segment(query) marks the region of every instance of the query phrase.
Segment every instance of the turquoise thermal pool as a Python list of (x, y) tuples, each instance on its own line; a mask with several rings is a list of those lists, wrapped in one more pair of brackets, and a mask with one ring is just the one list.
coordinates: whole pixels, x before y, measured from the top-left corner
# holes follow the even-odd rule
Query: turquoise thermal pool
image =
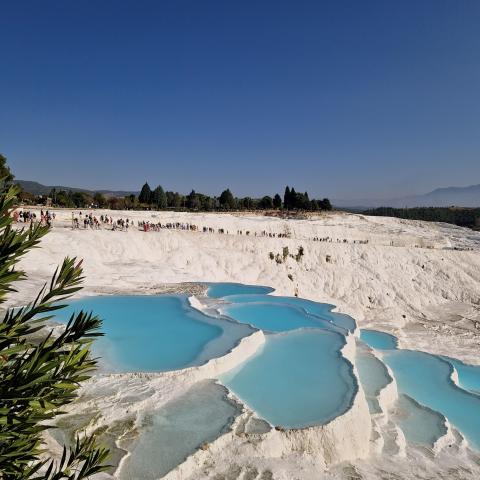
[(147, 372), (174, 370), (205, 363), (209, 358), (222, 355), (235, 346), (239, 339), (251, 333), (252, 329), (208, 317), (189, 306), (186, 296), (166, 295), (162, 296), (111, 296), (89, 297), (71, 302), (69, 307), (58, 312), (55, 319), (66, 322), (74, 311), (84, 310), (93, 311), (103, 319), (102, 330), (105, 334), (94, 342), (93, 349), (94, 354), (103, 357), (103, 370), (118, 372), (130, 372), (143, 371)]
[[(398, 342), (394, 336), (370, 330), (361, 330), (360, 339), (372, 348), (380, 350), (382, 360), (389, 366), (395, 377), (399, 392), (409, 397), (420, 405), (446, 418), (467, 440), (473, 448), (480, 448), (480, 396), (466, 390), (466, 388), (473, 390), (480, 384), (480, 368), (466, 365), (457, 360), (413, 350), (397, 349)], [(462, 372), (458, 377), (463, 379), (458, 387), (451, 378), (456, 367)], [(413, 418), (427, 418), (426, 413), (421, 417), (409, 411)], [(434, 437), (436, 433), (427, 431), (423, 433)], [(418, 428), (427, 428), (418, 420)], [(436, 424), (429, 419), (430, 424)], [(404, 401), (404, 406), (408, 403)]]
[(268, 294), (274, 291), (274, 289), (270, 287), (261, 286), (247, 285), (236, 283), (207, 283), (208, 289), (207, 293), (209, 297), (214, 298), (219, 298), (234, 295), (261, 294)]
[[(363, 388), (371, 414), (382, 414), (382, 408), (378, 400), (381, 391), (395, 379), (400, 395), (391, 414), (405, 434), (407, 441), (431, 447), (447, 431), (447, 420), (477, 449), (480, 444), (480, 367), (467, 365), (455, 359), (415, 351), (399, 349), (396, 337), (386, 333), (366, 329), (360, 331), (355, 358), (358, 381), (353, 366), (341, 353), (348, 337), (357, 327), (351, 317), (333, 311), (333, 306), (298, 298), (272, 295), (272, 288), (229, 283), (225, 284), (206, 284), (208, 297), (198, 297), (205, 309), (199, 310), (192, 307), (185, 295), (89, 297), (71, 302), (67, 309), (59, 311), (56, 319), (66, 323), (74, 310), (92, 310), (104, 319), (103, 331), (106, 335), (94, 341), (94, 354), (102, 357), (102, 369), (107, 372), (160, 372), (202, 365), (211, 359), (223, 356), (239, 345), (240, 341), (260, 329), (265, 334), (265, 342), (255, 353), (217, 379), (232, 393), (271, 425), (287, 428), (303, 428), (327, 423), (346, 412), (353, 403), (359, 387)], [(230, 403), (224, 401), (222, 391), (210, 386), (184, 398), (186, 405), (191, 405), (195, 398), (205, 399), (214, 398), (218, 408), (226, 413), (219, 424), (199, 428), (199, 435), (192, 444), (186, 445), (182, 455), (187, 455), (201, 440), (214, 437), (228, 422)], [(163, 434), (156, 430), (169, 418), (188, 416), (180, 401), (178, 408), (171, 403), (166, 411), (160, 410), (151, 417), (154, 427), (150, 436), (164, 441)], [(454, 383), (454, 368), (458, 375), (458, 385)], [(167, 427), (165, 435), (173, 435)], [(129, 462), (136, 461), (134, 455)]]
[(104, 319), (103, 331), (105, 335), (94, 342), (94, 353), (103, 357), (103, 368), (108, 371), (122, 372), (174, 370), (203, 364), (212, 358), (223, 356), (238, 344), (241, 339), (260, 329), (264, 331), (267, 340), (257, 353), (220, 378), (221, 382), (268, 422), (287, 428), (299, 428), (326, 423), (344, 412), (351, 406), (358, 388), (351, 363), (342, 356), (341, 351), (346, 342), (345, 335), (356, 326), (351, 317), (332, 312), (333, 305), (321, 304), (293, 297), (271, 296), (272, 288), (231, 284), (207, 284), (206, 314), (191, 307), (186, 297), (181, 295), (147, 296), (116, 296), (90, 297), (75, 301), (56, 318), (65, 323), (73, 311), (92, 310)]
[(265, 303), (249, 303), (245, 304), (233, 304), (220, 309), (222, 313), (240, 322), (246, 323), (267, 332), (282, 332), (304, 328), (321, 328), (334, 329), (334, 326), (328, 322), (312, 316), (299, 309), (292, 307), (287, 304)]
[(221, 382), (231, 390), (261, 416), (272, 424), (290, 428), (300, 428), (326, 423), (343, 413), (350, 407), (356, 392), (356, 384), (352, 372), (351, 364), (341, 357), (340, 350), (344, 344), (343, 337), (327, 330), (316, 329), (314, 330), (296, 330), (287, 334), (278, 334), (268, 336), (264, 347), (255, 357), (239, 367), (220, 377)]
[(229, 429), (236, 416), (240, 413), (239, 407), (227, 399), (225, 389), (211, 381), (203, 381), (197, 383), (184, 394), (156, 411), (150, 412), (144, 416), (142, 434), (128, 447), (131, 453), (125, 460), (121, 467), (118, 476), (120, 480), (140, 479), (145, 480), (154, 480), (162, 477), (185, 459), (202, 445), (212, 441)]
[(447, 357), (442, 357), (452, 365), (455, 369), (458, 375), (458, 382), (461, 387), (473, 393), (480, 395), (480, 366), (476, 365), (469, 365), (462, 362), (458, 360)]
[(222, 298), (227, 302), (237, 305), (246, 303), (251, 304), (256, 304), (266, 302), (273, 305), (288, 306), (300, 309), (309, 314), (311, 319), (324, 322), (329, 322), (346, 330), (354, 331), (356, 327), (355, 320), (347, 315), (331, 312), (335, 305), (320, 303), (296, 297), (288, 297), (269, 295), (251, 294), (231, 295)]
[(447, 430), (444, 417), (438, 413), (426, 407), (420, 405), (407, 395), (401, 394), (396, 404), (396, 411), (393, 415), (394, 419), (398, 423), (404, 434), (408, 442), (429, 447), (433, 447), (436, 441), (446, 434)]
[(381, 390), (385, 388), (388, 384), (393, 381), (386, 367), (362, 342), (358, 342), (356, 351), (355, 362), (358, 371), (360, 382), (363, 388), (371, 414), (377, 414), (382, 412), (378, 399)]
[(220, 381), (261, 416), (272, 424), (288, 428), (300, 428), (327, 423), (343, 413), (352, 405), (357, 389), (357, 385), (352, 366), (340, 353), (345, 343), (345, 336), (355, 325), (351, 317), (330, 312), (333, 307), (292, 297), (282, 297), (262, 294), (239, 294), (226, 296), (222, 300), (227, 303), (218, 309), (222, 314), (261, 329), (266, 335), (265, 345), (255, 356), (221, 377)]
[(467, 439), (475, 448), (480, 448), (480, 398), (456, 386), (451, 379), (453, 368), (449, 363), (436, 356), (421, 352), (406, 350), (396, 350), (385, 353), (384, 360), (394, 373), (397, 383), (400, 392), (408, 395), (420, 404), (440, 413), (448, 419)]
[(371, 348), (379, 350), (388, 350), (397, 348), (397, 339), (392, 335), (386, 333), (373, 330), (361, 329), (360, 334), (360, 338), (363, 342), (371, 347)]

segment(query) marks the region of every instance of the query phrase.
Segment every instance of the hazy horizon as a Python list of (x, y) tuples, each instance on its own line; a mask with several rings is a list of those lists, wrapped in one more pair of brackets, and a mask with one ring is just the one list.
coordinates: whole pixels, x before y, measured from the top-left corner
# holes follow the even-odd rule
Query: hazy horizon
[(480, 91), (480, 66), (477, 53), (480, 49), (480, 3), (469, 0), (459, 3), (440, 0), (393, 2), (374, 1), (284, 2), (104, 1), (64, 2), (47, 0), (4, 4), (0, 18), (2, 71), (0, 78), (0, 152), (5, 154), (16, 178), (89, 189), (138, 190), (144, 182), (187, 194), (191, 189), (215, 196), (228, 186), (237, 197), (281, 193), (287, 184), (316, 197), (344, 199), (391, 198), (425, 193), (440, 187), (480, 184)]

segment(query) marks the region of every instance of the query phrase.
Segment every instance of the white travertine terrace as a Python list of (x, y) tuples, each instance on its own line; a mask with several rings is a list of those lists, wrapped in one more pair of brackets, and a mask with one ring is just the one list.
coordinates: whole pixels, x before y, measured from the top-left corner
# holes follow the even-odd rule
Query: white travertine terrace
[[(132, 229), (128, 232), (70, 230), (71, 211), (58, 211), (53, 231), (20, 264), (30, 274), (18, 294), (11, 297), (10, 304), (16, 305), (29, 300), (67, 254), (83, 258), (86, 277), (84, 295), (127, 293), (155, 294), (165, 291), (166, 286), (183, 282), (234, 282), (272, 286), (278, 295), (298, 295), (303, 298), (337, 305), (337, 310), (353, 316), (361, 328), (372, 328), (395, 334), (401, 347), (454, 356), (468, 363), (480, 364), (480, 233), (448, 225), (350, 214), (333, 213), (307, 220), (293, 220), (251, 215), (174, 213), (170, 212), (108, 212), (112, 217), (165, 222), (185, 222), (229, 231), (229, 235), (167, 230), (146, 233)], [(378, 478), (389, 473), (413, 479), (426, 470), (434, 477), (448, 471), (450, 480), (477, 479), (480, 475), (478, 454), (469, 450), (463, 438), (447, 422), (448, 432), (434, 446), (434, 459), (407, 444), (399, 427), (393, 424), (388, 414), (397, 397), (396, 385), (394, 380), (380, 392), (378, 399), (384, 417), (371, 418), (361, 387), (350, 410), (327, 425), (288, 431), (273, 430), (260, 436), (242, 432), (242, 424), (254, 415), (246, 406), (231, 430), (191, 456), (164, 478), (188, 480), (219, 477), (232, 478), (317, 479), (321, 471), (328, 469), (328, 478)], [(254, 354), (264, 341), (263, 332), (256, 332), (241, 341), (231, 352), (200, 367), (159, 374), (121, 374), (96, 376), (82, 387), (82, 396), (71, 408), (72, 413), (97, 412), (87, 427), (88, 432), (127, 419), (135, 419), (139, 412), (157, 408), (185, 392), (192, 383), (204, 378), (213, 378)], [(269, 252), (280, 253), (285, 245), (293, 254), (301, 244), (305, 253), (300, 263), (290, 258), (281, 265), (269, 259)], [(350, 335), (342, 353), (354, 364), (354, 337)], [(289, 233), (289, 238), (254, 237), (264, 231), (271, 233)], [(49, 437), (48, 449), (55, 455), (56, 443)], [(325, 242), (313, 241), (314, 237), (331, 239)]]

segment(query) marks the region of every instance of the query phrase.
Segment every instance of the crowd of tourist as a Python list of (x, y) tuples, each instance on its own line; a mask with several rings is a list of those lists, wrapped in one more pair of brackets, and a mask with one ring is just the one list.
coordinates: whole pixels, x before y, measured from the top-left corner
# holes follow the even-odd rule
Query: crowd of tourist
[[(155, 231), (156, 232), (166, 229), (171, 230), (178, 230), (207, 233), (230, 234), (230, 232), (223, 228), (214, 228), (206, 226), (200, 227), (194, 224), (182, 222), (167, 222), (167, 223), (144, 221), (139, 221), (138, 224), (139, 229), (145, 232)], [(252, 236), (258, 236), (274, 238), (288, 238), (289, 235), (285, 233), (275, 233), (264, 231), (260, 232), (253, 232)], [(235, 234), (248, 236), (252, 233), (249, 231), (237, 230)]]
[(17, 210), (13, 211), (13, 219), (16, 223), (20, 222), (33, 224), (39, 222), (44, 225), (51, 227), (55, 218), (55, 213), (47, 210), (45, 211), (42, 209), (40, 212), (40, 217), (38, 218), (36, 213), (28, 210)]
[[(158, 232), (165, 229), (207, 233), (230, 234), (230, 232), (223, 228), (214, 228), (206, 226), (200, 227), (194, 224), (182, 222), (169, 222), (165, 223), (146, 221), (138, 221), (138, 229), (144, 232)], [(269, 232), (265, 230), (258, 232), (252, 232), (249, 230), (236, 230), (236, 232), (231, 234), (259, 237), (278, 238), (290, 238), (292, 234), (285, 232)], [(358, 244), (367, 244), (369, 240), (361, 240), (335, 239), (328, 237), (314, 237), (309, 240), (321, 242), (351, 243)]]
[[(198, 226), (188, 223), (175, 222), (170, 222), (163, 224), (160, 222), (138, 221), (138, 225), (139, 229), (145, 232), (153, 231), (157, 232), (163, 229), (175, 230), (194, 231), (199, 231)], [(205, 227), (204, 227), (202, 232), (206, 232)]]
[(130, 220), (121, 218), (114, 221), (112, 217), (102, 214), (99, 218), (91, 213), (87, 213), (83, 215), (81, 211), (77, 213), (78, 215), (74, 212), (72, 212), (72, 229), (79, 229), (82, 224), (84, 229), (89, 229), (100, 230), (103, 226), (110, 227), (111, 230), (115, 230), (128, 231), (130, 224)]
[[(146, 220), (140, 220), (135, 223), (132, 219), (124, 218), (113, 219), (112, 216), (104, 214), (97, 216), (90, 212), (84, 212), (80, 211), (71, 213), (71, 225), (72, 229), (90, 229), (95, 230), (106, 229), (114, 231), (122, 231), (126, 232), (135, 227), (139, 230), (145, 232), (158, 232), (164, 230), (176, 230), (194, 232), (199, 232), (213, 234), (232, 234), (259, 237), (276, 238), (291, 238), (290, 232), (271, 232), (264, 230), (260, 231), (240, 230), (230, 233), (226, 228), (215, 228), (208, 226), (200, 226), (186, 222), (154, 222)], [(51, 227), (55, 218), (55, 212), (40, 210), (40, 218), (38, 218), (36, 213), (28, 210), (16, 210), (12, 214), (15, 222), (31, 223), (35, 223), (39, 221), (44, 225)], [(367, 244), (369, 240), (361, 240), (335, 239), (328, 236), (326, 237), (314, 237), (309, 240), (320, 242), (326, 242)]]
[[(278, 238), (291, 238), (291, 234), (287, 229), (281, 232), (241, 230), (230, 231), (224, 228), (215, 228), (208, 226), (200, 226), (187, 222), (161, 222), (146, 220), (140, 220), (136, 222), (132, 219), (126, 218), (114, 219), (107, 214), (95, 215), (91, 212), (73, 211), (71, 215), (71, 229), (96, 230), (107, 229), (113, 231), (120, 231), (127, 232), (133, 228), (143, 232), (159, 232), (163, 230), (174, 230), (212, 234), (241, 235), (257, 237)], [(11, 213), (14, 222), (33, 225), (39, 223), (48, 227), (52, 227), (56, 217), (55, 212), (47, 210), (33, 211), (21, 209), (15, 209)], [(329, 236), (321, 237), (315, 236), (310, 238), (302, 238), (302, 240), (317, 242), (353, 244), (365, 245), (369, 243), (368, 239), (333, 238)], [(455, 250), (475, 250), (470, 247), (455, 247), (446, 247)], [(435, 248), (430, 245), (415, 245), (416, 248)], [(391, 239), (389, 246), (401, 246), (404, 244), (397, 244)]]
[[(335, 239), (336, 243), (345, 243), (364, 244), (368, 244), (368, 239), (364, 240), (356, 240), (350, 241), (347, 239), (337, 239), (339, 238)], [(328, 236), (326, 237), (315, 237), (311, 240), (321, 242), (326, 242), (330, 243), (334, 242), (334, 239)]]

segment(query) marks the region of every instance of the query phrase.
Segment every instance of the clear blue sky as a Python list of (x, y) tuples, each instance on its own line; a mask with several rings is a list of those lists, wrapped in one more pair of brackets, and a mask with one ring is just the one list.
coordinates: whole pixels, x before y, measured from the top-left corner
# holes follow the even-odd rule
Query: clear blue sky
[(0, 5), (0, 151), (6, 154), (17, 178), (92, 188), (137, 189), (145, 182), (188, 193), (191, 189), (215, 195), (228, 185), (237, 196), (281, 193), (287, 183), (316, 196), (339, 198), (386, 197), (428, 191), (438, 186), (480, 184), (480, 0), (438, 0), (224, 1), (14, 0)]

